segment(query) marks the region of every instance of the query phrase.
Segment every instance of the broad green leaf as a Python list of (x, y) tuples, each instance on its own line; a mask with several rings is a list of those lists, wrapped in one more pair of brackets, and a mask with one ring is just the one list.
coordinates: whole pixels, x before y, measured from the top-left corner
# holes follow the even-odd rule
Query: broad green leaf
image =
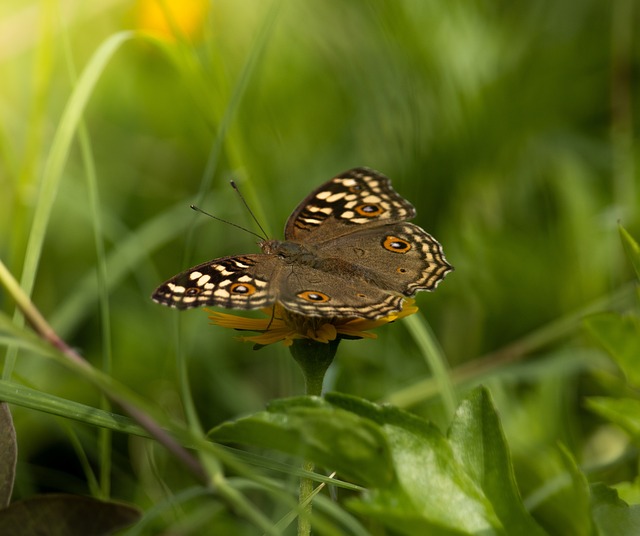
[(455, 457), (466, 469), (469, 474), (480, 487), (491, 502), (507, 533), (512, 534), (545, 534), (524, 507), (516, 483), (510, 455), (499, 419), (487, 390), (482, 387), (474, 391), (459, 405), (449, 432), (449, 438)]
[(17, 457), (17, 448), (15, 431), (11, 415), (8, 404), (2, 402), (0, 405), (0, 508), (6, 507), (10, 501), (14, 482)]
[(399, 533), (447, 535), (470, 534), (509, 534), (513, 533), (544, 534), (525, 510), (520, 501), (511, 470), (510, 461), (498, 419), (485, 392), (481, 390), (472, 394), (459, 408), (450, 441), (428, 421), (392, 406), (380, 406), (355, 397), (331, 393), (324, 399), (307, 397), (272, 402), (267, 411), (222, 425), (211, 432), (213, 439), (256, 445), (306, 457), (318, 464), (338, 470), (340, 474), (365, 483), (371, 488), (368, 492), (347, 502), (348, 508), (361, 515), (367, 516)]
[(140, 512), (132, 507), (118, 503), (101, 501), (88, 497), (59, 494), (51, 494), (34, 497), (14, 503), (0, 511), (0, 533), (4, 536), (63, 536), (76, 535), (91, 536), (106, 535), (136, 522), (140, 517)]
[(640, 400), (627, 398), (589, 397), (586, 401), (587, 406), (589, 409), (621, 427), (629, 433), (636, 442), (640, 441)]
[(505, 534), (492, 506), (480, 489), (457, 460), (447, 440), (439, 430), (427, 421), (392, 406), (378, 406), (366, 401), (345, 395), (327, 394), (327, 400), (373, 420), (381, 426), (387, 439), (397, 479), (389, 485), (372, 491), (362, 498), (349, 501), (348, 506), (358, 513), (372, 517), (394, 530), (409, 534), (436, 534), (448, 535), (473, 533), (494, 534)]
[(626, 254), (635, 270), (636, 275), (640, 280), (640, 246), (634, 238), (628, 233), (624, 227), (619, 226), (619, 231)]
[(212, 430), (209, 435), (217, 441), (248, 444), (277, 450), (306, 458), (317, 464), (337, 471), (340, 475), (371, 486), (384, 486), (394, 479), (388, 448), (383, 433), (379, 426), (371, 420), (331, 405), (319, 398), (306, 397), (289, 399), (272, 404), (267, 411), (224, 424)]
[(629, 382), (635, 386), (640, 388), (640, 318), (631, 315), (623, 316), (616, 313), (603, 313), (589, 317), (584, 321), (587, 329), (595, 339), (609, 354), (616, 362), (626, 376)]
[(630, 506), (619, 498), (616, 491), (601, 484), (594, 484), (591, 489), (591, 502), (592, 516), (597, 532), (601, 536), (627, 536), (640, 534), (640, 505)]
[(482, 491), (457, 463), (449, 445), (443, 436), (418, 433), (415, 427), (411, 429), (389, 424), (384, 426), (398, 479), (389, 486), (373, 490), (361, 498), (349, 501), (347, 506), (357, 513), (374, 518), (394, 530), (407, 534), (507, 534), (502, 530), (500, 522)]

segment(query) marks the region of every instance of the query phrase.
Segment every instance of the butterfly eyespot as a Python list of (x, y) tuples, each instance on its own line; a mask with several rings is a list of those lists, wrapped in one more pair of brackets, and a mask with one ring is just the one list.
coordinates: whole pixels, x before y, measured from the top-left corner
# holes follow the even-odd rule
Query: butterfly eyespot
[(366, 294), (362, 293), (357, 293), (356, 296), (360, 298), (366, 298)]
[(235, 294), (246, 295), (250, 295), (256, 292), (256, 287), (250, 284), (246, 283), (235, 283), (230, 286), (230, 293)]
[(405, 253), (409, 251), (412, 247), (410, 243), (405, 240), (392, 236), (386, 236), (381, 245), (387, 250), (396, 253)]
[(307, 301), (317, 303), (328, 302), (331, 298), (325, 294), (319, 292), (313, 291), (304, 291), (297, 294), (297, 296)]
[(355, 206), (355, 210), (359, 215), (367, 217), (375, 217), (380, 215), (384, 213), (385, 211), (380, 205), (376, 204), (364, 204), (356, 207)]
[(184, 294), (187, 296), (193, 296), (198, 295), (201, 291), (201, 289), (196, 287), (189, 287), (191, 288), (187, 288)]
[(403, 274), (407, 272), (407, 269), (402, 267), (400, 267), (396, 269), (396, 272), (399, 273)]

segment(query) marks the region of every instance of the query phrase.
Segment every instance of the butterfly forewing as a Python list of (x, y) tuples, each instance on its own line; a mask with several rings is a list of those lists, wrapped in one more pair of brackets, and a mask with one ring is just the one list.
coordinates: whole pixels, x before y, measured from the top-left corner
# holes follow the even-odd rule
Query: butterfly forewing
[(364, 226), (374, 226), (392, 222), (409, 220), (415, 216), (415, 207), (393, 190), (389, 179), (376, 171), (366, 168), (355, 168), (337, 176), (315, 190), (297, 207), (288, 220), (285, 227), (285, 239), (318, 242), (357, 231)]
[(241, 309), (254, 309), (271, 306), (275, 301), (275, 296), (269, 283), (276, 263), (275, 257), (264, 254), (256, 254), (222, 258), (199, 265), (177, 275), (157, 288), (151, 297), (156, 302), (181, 309), (205, 306), (216, 306)]

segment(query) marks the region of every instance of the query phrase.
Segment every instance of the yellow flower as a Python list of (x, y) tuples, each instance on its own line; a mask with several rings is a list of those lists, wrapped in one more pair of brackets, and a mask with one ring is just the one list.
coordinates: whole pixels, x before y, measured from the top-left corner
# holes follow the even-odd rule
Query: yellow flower
[(268, 318), (249, 318), (226, 313), (217, 312), (206, 309), (212, 324), (243, 331), (257, 331), (259, 335), (239, 337), (239, 340), (253, 343), (262, 346), (282, 341), (287, 346), (291, 346), (295, 339), (309, 339), (322, 343), (327, 343), (339, 337), (354, 339), (361, 338), (376, 338), (376, 335), (367, 331), (413, 314), (418, 310), (412, 299), (404, 299), (402, 311), (374, 320), (355, 318), (332, 318), (312, 317), (296, 314), (286, 310), (279, 304), (263, 310)]
[(136, 14), (138, 28), (149, 31), (159, 38), (173, 43), (179, 37), (198, 37), (206, 19), (211, 3), (207, 0), (138, 0)]

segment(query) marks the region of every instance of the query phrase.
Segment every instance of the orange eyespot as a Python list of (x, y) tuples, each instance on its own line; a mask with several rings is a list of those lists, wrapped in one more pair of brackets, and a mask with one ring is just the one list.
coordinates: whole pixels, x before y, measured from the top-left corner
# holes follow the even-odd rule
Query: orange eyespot
[(367, 217), (376, 217), (384, 213), (386, 211), (379, 204), (367, 203), (368, 204), (363, 204), (355, 207), (354, 211), (355, 210), (359, 215)]
[[(392, 236), (386, 236), (382, 243), (383, 247), (387, 250), (396, 253), (404, 253), (408, 252), (412, 248), (411, 244), (405, 240)], [(400, 269), (397, 270), (400, 271)]]
[(197, 287), (189, 287), (191, 288), (187, 288), (184, 294), (187, 296), (193, 296), (198, 295), (201, 291), (201, 289)]
[(407, 272), (407, 269), (402, 267), (398, 267), (396, 270), (397, 273), (404, 274)]
[(235, 283), (230, 286), (230, 293), (244, 295), (250, 295), (256, 292), (256, 287), (248, 283)]
[(297, 296), (305, 300), (310, 302), (317, 303), (328, 302), (330, 299), (330, 297), (323, 293), (315, 291), (304, 291), (297, 294)]

